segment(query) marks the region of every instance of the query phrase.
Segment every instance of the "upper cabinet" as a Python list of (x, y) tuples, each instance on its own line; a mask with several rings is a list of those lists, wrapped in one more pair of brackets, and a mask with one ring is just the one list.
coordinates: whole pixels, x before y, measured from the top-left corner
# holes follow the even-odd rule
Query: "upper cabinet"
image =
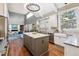
[(0, 3), (0, 15), (5, 17), (9, 17), (8, 8), (6, 3)]
[(4, 13), (4, 3), (0, 3), (0, 15), (2, 15), (3, 17)]
[(5, 17), (9, 17), (8, 8), (7, 4), (5, 2), (4, 5), (4, 15)]

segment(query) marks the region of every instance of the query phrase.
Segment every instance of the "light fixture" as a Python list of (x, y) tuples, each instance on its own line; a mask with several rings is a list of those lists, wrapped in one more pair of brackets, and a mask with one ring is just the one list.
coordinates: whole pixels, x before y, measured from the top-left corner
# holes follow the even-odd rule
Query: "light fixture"
[(66, 17), (62, 19), (69, 21), (67, 20), (71, 20), (67, 17)]
[[(66, 21), (71, 20), (68, 18), (68, 15), (67, 15), (63, 18)], [(65, 3), (66, 6), (68, 3)], [(66, 10), (66, 14), (67, 14), (67, 10)], [(67, 8), (66, 8), (67, 9)]]
[(26, 5), (26, 7), (29, 11), (34, 12), (36, 12), (40, 10), (40, 6), (38, 4), (32, 3), (30, 3)]

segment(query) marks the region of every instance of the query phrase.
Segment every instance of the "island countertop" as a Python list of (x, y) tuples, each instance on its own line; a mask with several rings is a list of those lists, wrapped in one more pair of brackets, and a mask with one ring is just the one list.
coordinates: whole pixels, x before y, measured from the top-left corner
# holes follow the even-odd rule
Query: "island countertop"
[(43, 34), (35, 32), (25, 32), (24, 34), (29, 36), (33, 38), (38, 38), (42, 37), (49, 36), (48, 34)]
[(70, 36), (70, 37), (67, 38), (67, 39), (64, 43), (68, 45), (75, 46), (73, 47), (78, 47), (79, 49), (79, 38), (77, 37)]

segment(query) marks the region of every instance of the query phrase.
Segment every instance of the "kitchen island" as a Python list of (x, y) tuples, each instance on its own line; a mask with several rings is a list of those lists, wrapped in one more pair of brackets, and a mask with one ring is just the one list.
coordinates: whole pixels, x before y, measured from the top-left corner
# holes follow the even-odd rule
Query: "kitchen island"
[(33, 54), (31, 55), (38, 56), (45, 54), (44, 53), (48, 51), (48, 45), (49, 39), (49, 35), (45, 34), (43, 34), (35, 32), (28, 32), (24, 33), (24, 44), (26, 48), (27, 46), (28, 50)]

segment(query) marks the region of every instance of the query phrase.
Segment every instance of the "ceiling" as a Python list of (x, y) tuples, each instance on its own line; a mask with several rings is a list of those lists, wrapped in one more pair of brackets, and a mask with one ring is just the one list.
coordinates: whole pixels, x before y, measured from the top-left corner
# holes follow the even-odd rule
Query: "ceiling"
[[(75, 4), (70, 3), (66, 5), (64, 4), (66, 3), (36, 3), (40, 6), (40, 10), (37, 12), (33, 13), (33, 16), (29, 18), (26, 18), (27, 22), (27, 24), (34, 23), (36, 23), (34, 22), (38, 19), (44, 18), (48, 16), (57, 12), (57, 8), (58, 10), (59, 11), (64, 10), (68, 10), (65, 8), (71, 8), (77, 6), (79, 6), (79, 4), (73, 3)], [(8, 8), (9, 12), (11, 12), (25, 15), (26, 13), (26, 17), (29, 13), (30, 12), (26, 9), (26, 5), (28, 4), (24, 3), (8, 3)]]
[(7, 4), (8, 6), (8, 10), (11, 12), (23, 14), (26, 14), (27, 11), (24, 7), (24, 3), (9, 3)]
[[(40, 14), (38, 15), (43, 16), (52, 12), (52, 14), (56, 12), (57, 12), (57, 8), (60, 8), (64, 6), (66, 4), (62, 3), (37, 3), (40, 7), (40, 11), (39, 11), (35, 13), (36, 15)], [(28, 4), (24, 3), (8, 3), (8, 8), (10, 12), (13, 12), (23, 14), (25, 14), (29, 11), (26, 9), (26, 5)]]

